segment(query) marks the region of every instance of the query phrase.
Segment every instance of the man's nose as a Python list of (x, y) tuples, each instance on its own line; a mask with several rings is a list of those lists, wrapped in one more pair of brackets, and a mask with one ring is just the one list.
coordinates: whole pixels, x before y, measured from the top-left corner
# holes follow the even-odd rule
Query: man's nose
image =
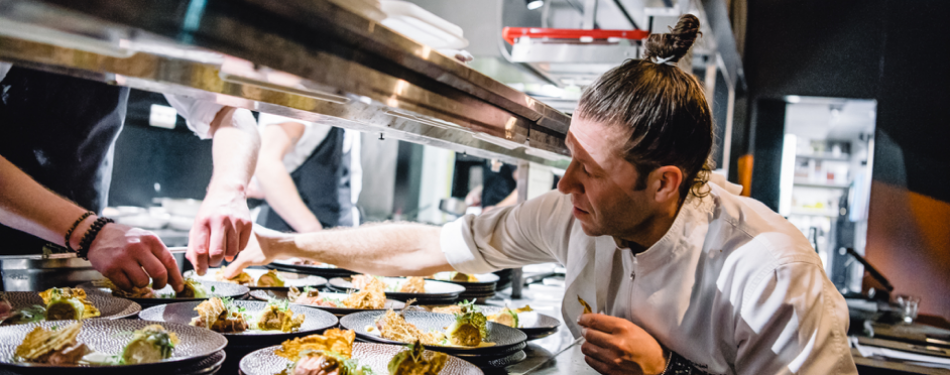
[(575, 191), (578, 187), (578, 182), (576, 178), (576, 175), (578, 167), (578, 163), (572, 160), (568, 167), (563, 176), (559, 181), (557, 187), (559, 192), (563, 194), (570, 194)]

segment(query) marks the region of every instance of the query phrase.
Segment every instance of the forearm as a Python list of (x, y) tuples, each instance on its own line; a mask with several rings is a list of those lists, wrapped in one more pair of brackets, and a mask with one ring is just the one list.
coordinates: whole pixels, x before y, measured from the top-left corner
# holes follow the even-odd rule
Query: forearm
[(410, 223), (385, 223), (387, 224), (366, 225), (352, 229), (337, 229), (283, 237), (277, 245), (285, 255), (333, 264), (342, 268), (370, 274), (388, 276), (425, 276), (440, 272), (453, 270), (441, 250), (440, 243), (441, 227)]
[(300, 233), (305, 233), (319, 230), (323, 228), (318, 219), (306, 205), (301, 198), (296, 186), (283, 164), (278, 160), (273, 160), (262, 158), (258, 164), (256, 176), (268, 204), (275, 212), (295, 230)]
[[(58, 245), (64, 245), (64, 234), (70, 227), (86, 210), (72, 202), (52, 192), (37, 182), (6, 159), (0, 156), (0, 223), (10, 227), (33, 235)], [(78, 245), (77, 235), (73, 235), (73, 244)]]
[(216, 191), (222, 191), (238, 193), (243, 197), (248, 183), (255, 170), (257, 155), (260, 145), (260, 137), (254, 124), (253, 116), (248, 111), (227, 107), (218, 112), (211, 126), (211, 132), (213, 139), (212, 154), (214, 169), (211, 181), (208, 188), (209, 192)]

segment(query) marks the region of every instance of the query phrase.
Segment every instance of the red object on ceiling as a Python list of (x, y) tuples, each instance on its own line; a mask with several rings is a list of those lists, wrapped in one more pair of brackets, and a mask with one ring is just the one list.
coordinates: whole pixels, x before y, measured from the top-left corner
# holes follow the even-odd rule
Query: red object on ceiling
[(514, 44), (515, 39), (523, 37), (538, 38), (563, 39), (579, 39), (583, 37), (589, 37), (595, 40), (606, 40), (610, 38), (615, 38), (635, 40), (642, 40), (647, 38), (650, 33), (644, 30), (613, 30), (591, 29), (566, 29), (544, 28), (522, 27), (505, 27), (503, 30), (503, 38), (510, 44)]

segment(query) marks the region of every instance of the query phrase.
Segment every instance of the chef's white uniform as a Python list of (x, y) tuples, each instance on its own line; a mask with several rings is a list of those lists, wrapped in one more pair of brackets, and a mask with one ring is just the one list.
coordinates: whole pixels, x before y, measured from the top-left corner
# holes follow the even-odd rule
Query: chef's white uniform
[(699, 369), (712, 374), (857, 374), (846, 337), (849, 316), (845, 301), (824, 273), (820, 259), (799, 230), (758, 201), (736, 195), (742, 188), (716, 176), (705, 199), (689, 195), (668, 232), (648, 250), (635, 255), (628, 249), (619, 248), (613, 237), (588, 237), (572, 215), (571, 198), (554, 191), (514, 207), (500, 209), (481, 216), (466, 216), (442, 228), (441, 247), (455, 270), (466, 273), (479, 273), (543, 262), (558, 262), (566, 266), (567, 291), (561, 308), (566, 323), (575, 336), (581, 335), (576, 320), (583, 311), (576, 297), (584, 298), (596, 311), (627, 319), (649, 332), (662, 345), (692, 362)]

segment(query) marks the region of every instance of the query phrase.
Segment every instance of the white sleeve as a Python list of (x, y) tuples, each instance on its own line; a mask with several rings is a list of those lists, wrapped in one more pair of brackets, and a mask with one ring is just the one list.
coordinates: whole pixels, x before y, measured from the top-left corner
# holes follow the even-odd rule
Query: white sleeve
[(849, 319), (847, 307), (843, 298), (826, 277), (819, 264), (809, 261), (793, 260), (769, 267), (755, 277), (744, 292), (736, 322), (735, 340), (738, 344), (735, 365), (738, 374), (857, 374), (846, 335)]
[(537, 198), (515, 206), (499, 208), (481, 216), (467, 215), (442, 227), (440, 245), (449, 263), (459, 272), (474, 274), (490, 272), (495, 270), (548, 262), (559, 262), (558, 254), (564, 254), (569, 242), (572, 222), (570, 198), (554, 190)]
[(12, 67), (12, 63), (2, 62), (0, 62), (0, 82), (4, 79), (6, 75)]
[(165, 94), (165, 98), (186, 121), (187, 126), (201, 139), (211, 139), (210, 126), (217, 114), (225, 105), (216, 103), (212, 101), (200, 100), (188, 97), (177, 95)]

